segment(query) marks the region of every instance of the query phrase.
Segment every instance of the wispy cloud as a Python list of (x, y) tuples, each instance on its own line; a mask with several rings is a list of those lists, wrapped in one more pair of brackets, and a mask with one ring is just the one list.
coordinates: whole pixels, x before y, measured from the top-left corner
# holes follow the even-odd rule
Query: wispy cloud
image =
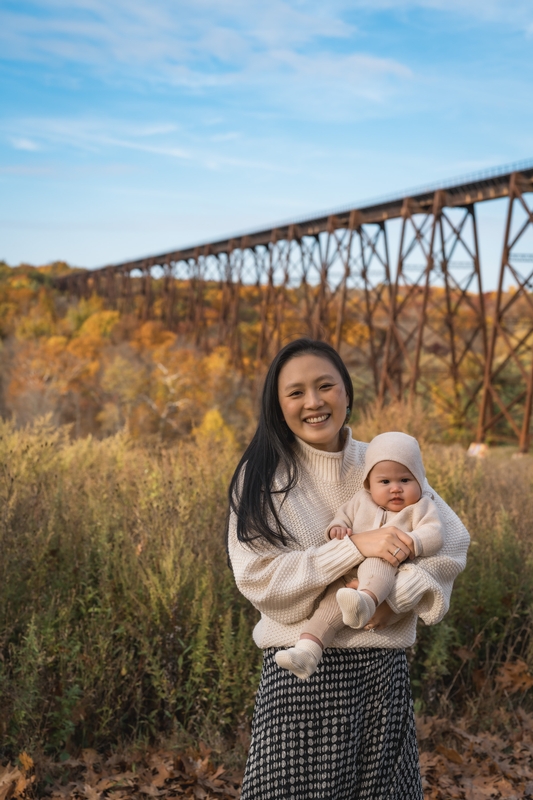
[(502, 0), (353, 0), (352, 7), (373, 11), (385, 10), (400, 11), (423, 9), (443, 12), (450, 16), (469, 18), (479, 21), (496, 22), (501, 22), (508, 28), (526, 30), (533, 20), (533, 6), (529, 0)]
[[(277, 0), (262, 4), (237, 0), (228, 0), (223, 4), (214, 0), (183, 0), (178, 6), (171, 0), (115, 0), (111, 3), (100, 0), (73, 0), (66, 6), (62, 0), (34, 0), (32, 6), (22, 1), (17, 10), (5, 12), (0, 37), (0, 46), (4, 56), (14, 60), (40, 61), (52, 68), (66, 63), (89, 71), (108, 81), (127, 80), (130, 86), (138, 82), (140, 87), (154, 82), (183, 87), (194, 92), (209, 92), (215, 89), (261, 85), (278, 85), (281, 78), (289, 88), (312, 87), (313, 80), (336, 91), (343, 89), (371, 102), (381, 102), (387, 93), (385, 89), (391, 78), (400, 81), (410, 78), (409, 68), (393, 59), (378, 57), (364, 52), (355, 27), (344, 19), (342, 4)], [(285, 105), (288, 92), (280, 95), (277, 103)], [(269, 101), (275, 105), (276, 95), (273, 91)]]
[[(168, 138), (175, 139), (176, 125), (164, 124), (147, 126), (135, 124), (128, 121), (89, 117), (83, 118), (55, 117), (34, 117), (2, 122), (0, 129), (5, 131), (13, 147), (20, 150), (39, 150), (45, 147), (52, 150), (66, 147), (93, 152), (110, 148), (129, 149), (160, 154), (180, 159), (189, 159), (191, 155), (187, 148), (171, 143), (164, 145), (159, 144), (162, 137), (168, 142)], [(14, 136), (9, 134), (12, 127), (25, 131), (24, 135)]]
[[(528, 34), (533, 36), (533, 2), (526, 0), (256, 0), (4, 0), (0, 30), (3, 102), (0, 107), (0, 169), (5, 210), (1, 218), (69, 220), (69, 231), (102, 217), (94, 230), (117, 226), (115, 236), (71, 236), (65, 227), (52, 236), (53, 252), (64, 253), (64, 241), (71, 241), (70, 259), (77, 263), (104, 262), (128, 249), (150, 252), (189, 238), (209, 238), (217, 233), (344, 202), (527, 156), (531, 148), (531, 112), (528, 102), (532, 72)], [(7, 254), (14, 262), (42, 250), (44, 237), (12, 234), (9, 227), (2, 235)], [(147, 238), (145, 223), (166, 218), (166, 236)], [(118, 228), (117, 208), (136, 236), (125, 239)]]
[[(100, 118), (67, 118), (35, 117), (0, 123), (0, 131), (4, 133), (13, 146), (17, 143), (17, 149), (46, 150), (64, 158), (67, 149), (85, 152), (94, 156), (117, 157), (121, 151), (134, 151), (163, 159), (194, 164), (208, 170), (217, 170), (227, 167), (237, 167), (258, 170), (291, 172), (291, 168), (283, 167), (265, 158), (251, 157), (221, 150), (221, 145), (225, 143), (233, 144), (241, 136), (233, 131), (226, 135), (189, 135), (190, 144), (179, 144), (176, 140), (177, 127), (169, 124), (140, 125), (119, 119)], [(24, 131), (25, 136), (13, 137), (10, 132), (11, 126)], [(185, 139), (185, 134), (180, 134), (181, 139)]]
[(31, 151), (37, 151), (41, 149), (39, 145), (34, 141), (32, 139), (15, 137), (11, 139), (11, 143), (13, 147), (18, 150)]

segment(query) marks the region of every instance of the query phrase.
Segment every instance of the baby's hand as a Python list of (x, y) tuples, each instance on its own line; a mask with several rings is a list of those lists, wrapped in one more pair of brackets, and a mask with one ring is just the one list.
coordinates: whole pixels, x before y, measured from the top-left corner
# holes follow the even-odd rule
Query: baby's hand
[(335, 526), (330, 529), (329, 534), (330, 539), (336, 538), (337, 539), (342, 539), (346, 537), (352, 535), (352, 530), (348, 528), (340, 526)]

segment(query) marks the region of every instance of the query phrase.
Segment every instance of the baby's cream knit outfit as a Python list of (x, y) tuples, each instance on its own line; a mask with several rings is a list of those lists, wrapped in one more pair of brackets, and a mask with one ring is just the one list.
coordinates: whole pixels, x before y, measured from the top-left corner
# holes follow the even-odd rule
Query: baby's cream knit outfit
[[(397, 462), (408, 469), (417, 482), (422, 493), (426, 478), (419, 444), (415, 438), (402, 432), (387, 432), (374, 437), (367, 448), (365, 455), (364, 484), (366, 488), (356, 493), (353, 498), (341, 507), (327, 529), (326, 540), (335, 526), (351, 528), (354, 534), (377, 529), (386, 525), (393, 525), (412, 536), (415, 557), (427, 557), (438, 553), (443, 543), (442, 525), (435, 505), (430, 497), (422, 495), (418, 501), (396, 512), (386, 510), (375, 503), (372, 497), (368, 481), (371, 472), (378, 464), (389, 461)], [(393, 585), (397, 569), (388, 562), (378, 558), (366, 558), (358, 568), (359, 590), (341, 588), (337, 593), (336, 598), (343, 612), (343, 623), (355, 628), (363, 627), (374, 614), (376, 605), (366, 592), (370, 591), (375, 596), (378, 605), (387, 598)], [(401, 613), (412, 609), (422, 598), (424, 586), (420, 586), (421, 596), (410, 598), (410, 606), (396, 609)], [(312, 628), (305, 632), (321, 637)]]
[[(351, 528), (354, 534), (377, 529), (386, 525), (393, 525), (412, 536), (415, 548), (416, 557), (427, 557), (435, 554), (440, 550), (443, 540), (442, 527), (436, 505), (430, 497), (425, 495), (416, 503), (396, 512), (388, 511), (375, 504), (367, 490), (363, 488), (339, 509), (334, 520), (328, 527), (327, 533), (336, 525)], [(366, 558), (358, 568), (359, 590), (366, 589), (372, 591), (378, 599), (378, 605), (387, 598), (398, 570), (389, 563), (379, 558)], [(420, 601), (425, 590), (424, 583), (420, 582), (419, 593), (415, 595), (415, 587), (412, 587), (412, 596), (402, 598), (395, 606), (396, 614), (412, 610), (413, 604)], [(306, 627), (306, 632), (311, 633), (321, 638), (314, 630)]]
[[(324, 532), (338, 509), (363, 487), (365, 444), (352, 439), (351, 430), (347, 427), (345, 443), (342, 452), (331, 453), (318, 450), (297, 439), (294, 445), (299, 467), (298, 482), (285, 496), (273, 494), (278, 504), (280, 519), (295, 539), (288, 546), (278, 548), (262, 540), (253, 545), (239, 542), (236, 533), (236, 517), (230, 514), (228, 548), (237, 586), (262, 615), (253, 632), (255, 643), (262, 648), (292, 646), (298, 639), (326, 589), (365, 559), (349, 537), (323, 542)], [(330, 645), (343, 648), (360, 647), (404, 648), (413, 644), (416, 637), (416, 623), (418, 615), (428, 624), (436, 624), (447, 612), (454, 579), (464, 569), (469, 541), (468, 533), (458, 516), (436, 495), (435, 502), (443, 525), (444, 539), (442, 548), (433, 556), (401, 565), (387, 602), (396, 613), (415, 603), (415, 607), (386, 629), (372, 632), (344, 627), (336, 633)], [(281, 474), (274, 478), (273, 489), (281, 489), (285, 482)], [(425, 480), (423, 491), (432, 492)]]

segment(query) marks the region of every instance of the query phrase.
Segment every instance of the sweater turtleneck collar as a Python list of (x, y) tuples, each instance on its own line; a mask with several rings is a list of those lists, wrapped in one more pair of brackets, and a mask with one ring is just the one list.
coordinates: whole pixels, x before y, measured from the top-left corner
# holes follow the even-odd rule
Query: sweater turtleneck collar
[(346, 474), (355, 463), (355, 451), (351, 428), (347, 426), (343, 427), (344, 436), (344, 442), (341, 452), (328, 452), (316, 449), (296, 436), (294, 448), (299, 460), (306, 470), (317, 479), (330, 483), (337, 483), (342, 481)]

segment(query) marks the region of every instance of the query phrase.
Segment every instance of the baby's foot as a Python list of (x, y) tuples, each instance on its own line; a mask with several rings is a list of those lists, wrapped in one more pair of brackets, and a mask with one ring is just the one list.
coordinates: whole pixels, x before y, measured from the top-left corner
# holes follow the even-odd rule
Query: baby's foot
[(297, 646), (284, 650), (280, 650), (275, 653), (275, 660), (279, 666), (290, 671), (300, 679), (305, 680), (309, 678), (314, 672), (322, 656), (322, 647), (311, 640), (303, 639), (298, 641)]
[(346, 588), (342, 588), (337, 591), (336, 597), (338, 604), (341, 609), (343, 617), (343, 623), (352, 628), (359, 629), (364, 627), (374, 614), (376, 610), (376, 604), (372, 598), (365, 592), (354, 589)]

